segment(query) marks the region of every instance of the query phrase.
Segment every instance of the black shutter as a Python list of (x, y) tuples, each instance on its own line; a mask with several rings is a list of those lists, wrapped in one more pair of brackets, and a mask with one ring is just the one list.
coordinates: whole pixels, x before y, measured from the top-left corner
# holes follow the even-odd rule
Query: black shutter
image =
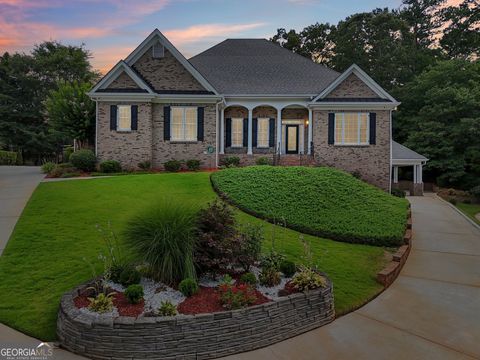
[(111, 105), (110, 108), (110, 130), (116, 130), (117, 128), (117, 106), (115, 105)]
[(170, 110), (171, 110), (170, 106), (164, 106), (164, 140), (170, 140)]
[(131, 108), (131, 130), (137, 130), (138, 128), (138, 105), (132, 105)]
[(275, 147), (275, 118), (270, 118), (269, 121), (269, 147)]
[(252, 147), (257, 147), (257, 143), (258, 125), (258, 120), (257, 118), (253, 118), (253, 124), (252, 141)]
[(231, 147), (231, 135), (232, 119), (227, 117), (225, 127), (226, 131), (225, 138), (225, 146), (227, 147)]
[(376, 144), (376, 113), (370, 113), (369, 116), (370, 116), (369, 121), (370, 121), (369, 128), (370, 132), (369, 136), (370, 140), (370, 144)]
[(197, 140), (200, 141), (204, 141), (204, 107), (198, 107), (197, 110)]
[(335, 113), (329, 113), (328, 116), (328, 144), (334, 144), (335, 134)]
[(246, 118), (244, 118), (243, 123), (243, 146), (246, 147), (248, 146), (248, 119)]

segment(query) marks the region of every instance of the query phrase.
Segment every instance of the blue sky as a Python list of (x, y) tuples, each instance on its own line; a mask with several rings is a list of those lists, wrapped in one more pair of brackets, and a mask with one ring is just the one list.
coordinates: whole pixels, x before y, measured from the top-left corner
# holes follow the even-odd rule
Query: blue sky
[(300, 29), (316, 22), (326, 22), (335, 23), (353, 13), (371, 10), (378, 7), (398, 8), (401, 0), (371, 0), (357, 1), (335, 0), (184, 0), (129, 0), (0, 0), (0, 53), (7, 51), (29, 51), (34, 44), (46, 40), (54, 39), (67, 44), (83, 44), (93, 53), (92, 63), (95, 68), (106, 71), (119, 60), (126, 57), (155, 27), (163, 32), (178, 49), (188, 58), (227, 38), (257, 37), (264, 38), (271, 37), (279, 27)]

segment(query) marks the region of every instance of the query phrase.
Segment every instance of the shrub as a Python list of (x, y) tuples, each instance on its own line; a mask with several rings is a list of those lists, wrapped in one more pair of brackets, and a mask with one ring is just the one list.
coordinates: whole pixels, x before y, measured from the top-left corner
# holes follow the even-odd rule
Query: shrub
[(240, 281), (243, 283), (248, 284), (254, 286), (257, 284), (257, 280), (255, 275), (251, 272), (246, 272), (248, 273), (244, 273), (240, 278)]
[(260, 225), (256, 225), (248, 224), (243, 227), (240, 233), (240, 239), (237, 250), (238, 252), (237, 258), (239, 263), (247, 272), (252, 264), (259, 259), (261, 251), (261, 245), (264, 238), (263, 233), (263, 229)]
[(285, 259), (285, 255), (278, 253), (274, 250), (271, 250), (268, 254), (263, 256), (261, 262), (261, 267), (264, 268), (272, 268), (279, 272), (281, 264)]
[(175, 316), (177, 312), (176, 310), (176, 306), (169, 301), (164, 301), (166, 302), (161, 302), (161, 305), (158, 310), (158, 314), (161, 316)]
[(42, 173), (46, 174), (50, 174), (57, 165), (53, 162), (45, 162), (41, 167), (41, 169)]
[(236, 263), (236, 256), (235, 249), (237, 249), (236, 243), (238, 242), (238, 233), (236, 229), (236, 223), (233, 211), (227, 204), (219, 200), (216, 200), (209, 204), (207, 208), (200, 210), (197, 221), (197, 246), (195, 252), (195, 261), (198, 267), (203, 271), (214, 271), (223, 269), (232, 264)]
[(291, 282), (295, 289), (299, 291), (306, 291), (326, 286), (326, 279), (321, 275), (316, 272), (310, 268), (302, 266), (299, 272), (296, 273)]
[(401, 198), (405, 198), (406, 194), (405, 191), (402, 190), (397, 188), (392, 188), (391, 190), (391, 194), (394, 196)]
[(120, 274), (119, 279), (120, 284), (124, 286), (128, 286), (134, 284), (139, 284), (141, 279), (141, 276), (140, 272), (130, 265), (125, 267)]
[(286, 277), (290, 277), (294, 275), (296, 271), (296, 265), (294, 262), (287, 260), (285, 260), (280, 263), (280, 270)]
[(201, 163), (200, 160), (194, 159), (189, 159), (191, 160), (187, 160), (186, 164), (188, 169), (191, 171), (198, 171), (200, 168)]
[(448, 200), (451, 204), (456, 205), (457, 204), (457, 200), (454, 198), (449, 198)]
[(137, 284), (133, 284), (129, 286), (128, 287), (124, 293), (126, 297), (131, 304), (135, 304), (139, 303), (142, 298), (143, 300), (144, 293), (143, 288), (141, 285)]
[(281, 276), (280, 272), (276, 269), (272, 267), (266, 267), (268, 268), (263, 268), (262, 271), (259, 276), (259, 280), (260, 284), (266, 286), (271, 287), (280, 284), (281, 280)]
[(127, 223), (125, 234), (128, 245), (135, 254), (151, 267), (152, 277), (167, 284), (176, 283), (187, 277), (195, 277), (195, 270), (193, 260), (195, 220), (195, 211), (176, 202), (166, 200), (140, 212)]
[(226, 284), (221, 284), (218, 289), (220, 297), (220, 301), (226, 309), (238, 309), (249, 305), (254, 304), (257, 299), (255, 291), (251, 285), (245, 284), (236, 285)]
[(468, 191), (470, 195), (479, 200), (480, 200), (480, 185), (479, 185), (472, 188)]
[(65, 172), (65, 169), (63, 173), (62, 173), (60, 177), (63, 178), (68, 178), (77, 177), (81, 176), (81, 173), (77, 172)]
[(50, 177), (59, 178), (70, 177), (75, 176), (79, 176), (81, 175), (77, 172), (74, 171), (76, 170), (72, 167), (68, 167), (67, 165), (72, 165), (67, 163), (65, 164), (59, 164), (54, 167), (48, 174)]
[(260, 166), (261, 165), (271, 165), (272, 163), (271, 159), (270, 159), (266, 157), (260, 157), (256, 159), (255, 163)]
[(182, 280), (179, 285), (179, 290), (184, 296), (189, 297), (197, 293), (199, 288), (197, 283), (195, 279), (191, 278), (187, 278), (183, 280)]
[(123, 171), (119, 162), (114, 160), (107, 160), (102, 162), (101, 162), (99, 166), (100, 168), (100, 172), (107, 173), (115, 173)]
[(358, 171), (354, 171), (350, 174), (353, 174), (351, 175), (357, 179), (362, 179), (362, 176), (360, 172)]
[(76, 168), (83, 171), (94, 171), (95, 169), (96, 162), (96, 158), (94, 154), (91, 150), (83, 149), (84, 150), (79, 150), (75, 152), (71, 155), (69, 160), (73, 165)]
[(138, 166), (141, 170), (145, 170), (146, 171), (151, 170), (152, 166), (150, 161), (147, 160), (139, 163), (138, 162)]
[(90, 302), (88, 308), (92, 311), (99, 313), (105, 313), (111, 311), (113, 307), (113, 297), (114, 293), (107, 294), (101, 293), (100, 293), (94, 298), (87, 298)]
[(166, 162), (165, 161), (164, 166), (165, 170), (171, 172), (178, 172), (181, 168), (181, 162), (177, 160), (171, 160)]
[(70, 157), (74, 150), (73, 146), (68, 146), (64, 148), (63, 153), (63, 160), (64, 162), (68, 162), (70, 161)]
[(0, 165), (16, 165), (17, 161), (17, 154), (16, 152), (0, 150)]
[(224, 166), (229, 167), (227, 168), (234, 167), (238, 167), (240, 164), (240, 158), (237, 156), (227, 156), (229, 157), (224, 157), (222, 162)]

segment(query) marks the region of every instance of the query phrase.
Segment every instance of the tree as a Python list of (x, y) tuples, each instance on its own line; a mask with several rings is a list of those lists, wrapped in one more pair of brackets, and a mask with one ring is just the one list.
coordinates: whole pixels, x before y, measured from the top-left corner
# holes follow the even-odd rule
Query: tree
[(76, 139), (79, 143), (80, 148), (85, 147), (93, 142), (95, 131), (95, 103), (88, 97), (87, 93), (92, 86), (90, 83), (66, 82), (59, 85), (58, 90), (53, 90), (50, 94), (46, 102), (46, 107), (50, 124), (54, 130), (70, 139)]

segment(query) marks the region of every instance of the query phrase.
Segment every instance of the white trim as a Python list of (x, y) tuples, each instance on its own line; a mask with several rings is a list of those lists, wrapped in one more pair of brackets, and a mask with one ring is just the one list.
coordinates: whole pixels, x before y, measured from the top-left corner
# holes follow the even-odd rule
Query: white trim
[(353, 74), (357, 76), (361, 80), (373, 91), (382, 98), (386, 98), (393, 102), (398, 102), (378, 84), (356, 64), (352, 64), (351, 66), (338, 77), (326, 88), (317, 96), (312, 101), (315, 102), (319, 99), (325, 98), (331, 92), (350, 75)]
[(98, 120), (99, 112), (98, 101), (95, 101), (96, 107), (95, 125), (95, 156), (98, 156)]
[(117, 102), (151, 102), (155, 95), (152, 95), (144, 93), (92, 93), (88, 93), (92, 100), (100, 101)]
[(313, 122), (312, 109), (309, 108), (308, 111), (308, 138), (307, 150), (307, 154), (310, 155), (311, 155), (312, 151), (311, 147), (313, 139)]
[(312, 103), (308, 103), (308, 108), (319, 110), (395, 110), (396, 107), (400, 105), (400, 102), (396, 102), (392, 103), (388, 102), (320, 102), (314, 103), (310, 102)]
[(212, 92), (217, 95), (219, 94), (214, 88), (193, 66), (175, 47), (157, 28), (125, 59), (126, 63), (131, 66), (157, 41), (158, 41), (168, 50), (205, 89)]
[(93, 88), (87, 95), (93, 96), (96, 91), (100, 89), (104, 89), (108, 87), (123, 71), (142, 89), (146, 90), (150, 94), (154, 94), (153, 90), (122, 60), (120, 60)]
[(248, 109), (248, 120), (247, 139), (247, 153), (248, 155), (252, 155), (253, 153), (253, 111), (252, 109)]
[(220, 136), (220, 154), (224, 154), (225, 152), (225, 128), (224, 107), (222, 106), (220, 114), (220, 128), (219, 132)]

